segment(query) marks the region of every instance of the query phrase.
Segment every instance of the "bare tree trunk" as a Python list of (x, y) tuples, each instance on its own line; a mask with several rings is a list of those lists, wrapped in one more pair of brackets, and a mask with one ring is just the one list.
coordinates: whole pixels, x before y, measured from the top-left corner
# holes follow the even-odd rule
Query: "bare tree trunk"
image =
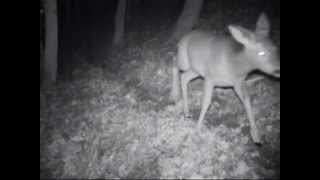
[(177, 22), (170, 40), (173, 41), (174, 41), (181, 38), (183, 34), (184, 34), (192, 29), (192, 28), (197, 22), (199, 18), (199, 17), (203, 2), (203, 0), (186, 0), (185, 3), (184, 8)]
[(125, 20), (126, 1), (127, 0), (119, 0), (116, 14), (115, 19), (115, 28), (114, 35), (113, 44), (117, 46), (122, 44), (124, 40), (124, 36)]
[(45, 38), (44, 59), (44, 78), (43, 85), (47, 87), (55, 83), (57, 78), (57, 45), (58, 41), (57, 18), (57, 4), (56, 0), (44, 0), (45, 18)]

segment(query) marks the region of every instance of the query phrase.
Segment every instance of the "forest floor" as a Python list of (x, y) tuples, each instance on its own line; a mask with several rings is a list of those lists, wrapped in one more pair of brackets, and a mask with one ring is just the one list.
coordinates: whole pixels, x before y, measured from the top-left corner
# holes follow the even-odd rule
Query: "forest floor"
[[(217, 89), (212, 100), (212, 104), (207, 113), (200, 133), (195, 131), (196, 120), (199, 115), (203, 82), (200, 78), (189, 84), (190, 110), (194, 118), (184, 119), (180, 106), (173, 105), (169, 100), (171, 77), (170, 67), (172, 56), (175, 52), (175, 46), (165, 46), (163, 42), (164, 35), (149, 35), (141, 44), (132, 39), (125, 48), (116, 50), (106, 58), (104, 66), (84, 65), (76, 69), (73, 73), (76, 78), (67, 83), (60, 82), (55, 88), (40, 91), (40, 178), (181, 178), (280, 178), (280, 82), (268, 77), (252, 83), (247, 84), (255, 114), (257, 125), (263, 138), (263, 144), (260, 148), (254, 144), (249, 133), (249, 123), (244, 108), (234, 93), (231, 89)], [(275, 30), (275, 41), (280, 47), (280, 27)], [(135, 37), (132, 33), (130, 37)]]

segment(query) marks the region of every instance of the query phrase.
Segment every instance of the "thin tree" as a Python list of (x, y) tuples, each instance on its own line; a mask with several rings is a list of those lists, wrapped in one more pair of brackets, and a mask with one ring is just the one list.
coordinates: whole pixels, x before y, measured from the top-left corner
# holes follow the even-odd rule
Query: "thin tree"
[(43, 85), (46, 87), (51, 85), (55, 83), (57, 79), (57, 51), (58, 39), (57, 18), (57, 4), (56, 0), (44, 0), (45, 22), (45, 37), (44, 58), (44, 74)]
[(117, 46), (122, 44), (124, 40), (125, 24), (125, 18), (126, 4), (126, 0), (119, 0), (118, 3), (115, 19), (115, 29), (114, 33), (113, 44)]
[(194, 25), (196, 25), (197, 21), (198, 21), (199, 17), (203, 2), (203, 0), (186, 0), (184, 6), (183, 10), (175, 26), (174, 30), (170, 39), (172, 41), (174, 41), (181, 38), (185, 33), (191, 30)]

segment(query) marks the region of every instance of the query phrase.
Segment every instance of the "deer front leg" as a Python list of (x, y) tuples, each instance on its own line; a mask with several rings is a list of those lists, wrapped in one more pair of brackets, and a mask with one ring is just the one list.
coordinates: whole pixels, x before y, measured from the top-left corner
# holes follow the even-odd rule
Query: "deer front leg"
[(214, 84), (210, 81), (205, 79), (204, 86), (204, 90), (202, 100), (201, 112), (200, 113), (197, 126), (197, 130), (200, 130), (202, 125), (202, 122), (204, 118), (210, 104), (211, 104), (212, 94), (214, 86)]
[(261, 141), (258, 130), (256, 126), (250, 100), (250, 97), (246, 88), (245, 86), (246, 85), (241, 82), (242, 83), (237, 83), (234, 88), (234, 89), (240, 100), (244, 106), (246, 111), (246, 113), (249, 119), (250, 125), (250, 131), (253, 141), (257, 144), (261, 144)]

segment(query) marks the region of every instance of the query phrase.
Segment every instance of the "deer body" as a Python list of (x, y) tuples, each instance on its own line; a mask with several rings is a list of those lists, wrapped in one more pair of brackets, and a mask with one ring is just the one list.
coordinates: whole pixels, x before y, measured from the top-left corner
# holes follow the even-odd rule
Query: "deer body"
[[(200, 76), (204, 77), (208, 77), (211, 81), (215, 81), (225, 86), (232, 86), (233, 82), (238, 79), (245, 77), (252, 67), (251, 68), (250, 64), (243, 63), (242, 56), (236, 56), (241, 53), (234, 49), (237, 44), (228, 39), (226, 40), (214, 37), (209, 32), (203, 31), (193, 31), (180, 41), (178, 54), (177, 65), (183, 71), (192, 71)], [(185, 61), (186, 58), (189, 61)]]
[(277, 54), (277, 50), (268, 37), (269, 29), (269, 21), (263, 13), (258, 20), (255, 32), (252, 32), (242, 27), (229, 25), (228, 28), (233, 37), (221, 37), (215, 36), (209, 32), (197, 30), (186, 34), (179, 42), (177, 56), (174, 60), (172, 70), (173, 76), (171, 96), (177, 102), (180, 97), (180, 90), (182, 90), (183, 105), (185, 117), (190, 117), (188, 105), (188, 90), (187, 85), (193, 79), (200, 76), (204, 78), (204, 88), (201, 111), (199, 116), (197, 128), (200, 129), (206, 112), (211, 102), (212, 92), (215, 87), (232, 87), (245, 107), (250, 122), (251, 130), (251, 135), (255, 143), (261, 143), (260, 137), (256, 126), (250, 102), (250, 98), (245, 86), (245, 79), (250, 72), (254, 70), (258, 70), (280, 78), (280, 63)]

